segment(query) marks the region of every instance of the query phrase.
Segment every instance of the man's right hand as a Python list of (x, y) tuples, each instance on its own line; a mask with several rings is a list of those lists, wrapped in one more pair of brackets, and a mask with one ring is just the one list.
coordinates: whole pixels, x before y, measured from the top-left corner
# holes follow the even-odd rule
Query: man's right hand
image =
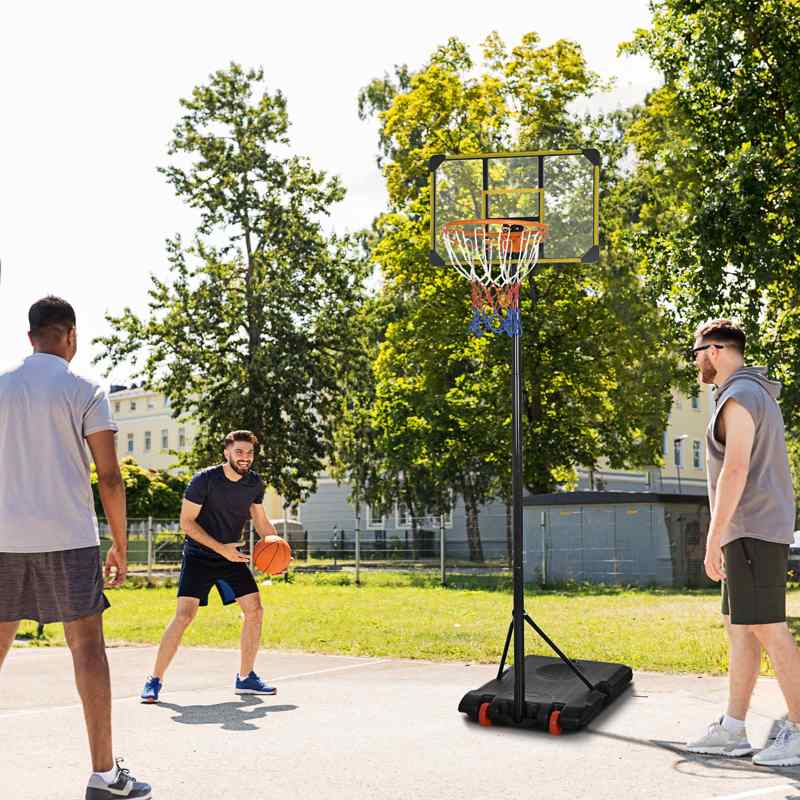
[(717, 582), (726, 579), (726, 576), (723, 553), (720, 545), (721, 538), (717, 535), (709, 534), (707, 538), (707, 544), (704, 565), (706, 573), (711, 580)]
[(242, 553), (238, 549), (243, 545), (237, 542), (222, 544), (221, 554), (229, 561), (237, 563), (247, 563), (250, 557)]

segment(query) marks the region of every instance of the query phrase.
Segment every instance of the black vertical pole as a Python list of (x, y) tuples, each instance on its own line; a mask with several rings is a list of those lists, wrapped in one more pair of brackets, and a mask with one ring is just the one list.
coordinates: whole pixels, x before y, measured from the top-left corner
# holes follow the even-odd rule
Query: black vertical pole
[(521, 335), (512, 336), (512, 520), (513, 542), (513, 615), (512, 619), (514, 642), (514, 717), (517, 722), (522, 722), (525, 696), (524, 633), (523, 531), (523, 516), (522, 499), (523, 477), (522, 419)]

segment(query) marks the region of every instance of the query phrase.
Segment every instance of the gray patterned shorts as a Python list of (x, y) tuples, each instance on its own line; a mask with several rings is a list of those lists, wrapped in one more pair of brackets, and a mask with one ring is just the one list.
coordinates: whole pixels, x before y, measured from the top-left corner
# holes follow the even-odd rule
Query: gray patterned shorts
[(32, 620), (42, 623), (69, 622), (101, 613), (110, 606), (102, 590), (104, 585), (99, 546), (44, 553), (0, 553), (0, 622), (12, 622), (22, 620)]

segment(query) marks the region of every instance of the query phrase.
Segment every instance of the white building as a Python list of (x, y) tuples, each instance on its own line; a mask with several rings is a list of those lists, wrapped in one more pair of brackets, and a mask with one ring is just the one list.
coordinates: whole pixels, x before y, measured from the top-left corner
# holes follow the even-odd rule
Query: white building
[(190, 448), (197, 429), (196, 425), (190, 421), (179, 420), (174, 417), (167, 398), (157, 393), (138, 388), (112, 386), (109, 396), (113, 416), (119, 427), (116, 442), (119, 459), (132, 458), (140, 465), (149, 469), (171, 469), (176, 466), (178, 458), (174, 451), (181, 452)]
[[(197, 425), (191, 420), (175, 419), (167, 397), (141, 388), (112, 386), (109, 395), (113, 417), (119, 427), (116, 440), (119, 461), (129, 457), (146, 469), (170, 470), (176, 468), (180, 453), (190, 449), (197, 432)], [(283, 500), (269, 487), (264, 497), (264, 507), (269, 518), (274, 521), (284, 519)], [(297, 511), (286, 511), (286, 519), (298, 520)], [(222, 459), (222, 446), (220, 446), (220, 462)]]

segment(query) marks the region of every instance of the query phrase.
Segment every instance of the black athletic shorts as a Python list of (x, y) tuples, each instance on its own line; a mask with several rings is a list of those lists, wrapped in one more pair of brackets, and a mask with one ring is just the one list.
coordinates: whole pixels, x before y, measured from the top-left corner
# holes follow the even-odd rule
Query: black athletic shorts
[(215, 586), (224, 605), (232, 604), (237, 598), (260, 591), (247, 564), (240, 562), (232, 562), (222, 558), (214, 559), (188, 552), (184, 549), (178, 592), (178, 596), (199, 598), (201, 606), (206, 606), (211, 588)]
[(732, 624), (753, 625), (786, 622), (786, 591), (789, 545), (745, 537), (737, 539), (724, 546), (723, 551), (727, 580), (722, 583), (722, 615), (730, 615)]

